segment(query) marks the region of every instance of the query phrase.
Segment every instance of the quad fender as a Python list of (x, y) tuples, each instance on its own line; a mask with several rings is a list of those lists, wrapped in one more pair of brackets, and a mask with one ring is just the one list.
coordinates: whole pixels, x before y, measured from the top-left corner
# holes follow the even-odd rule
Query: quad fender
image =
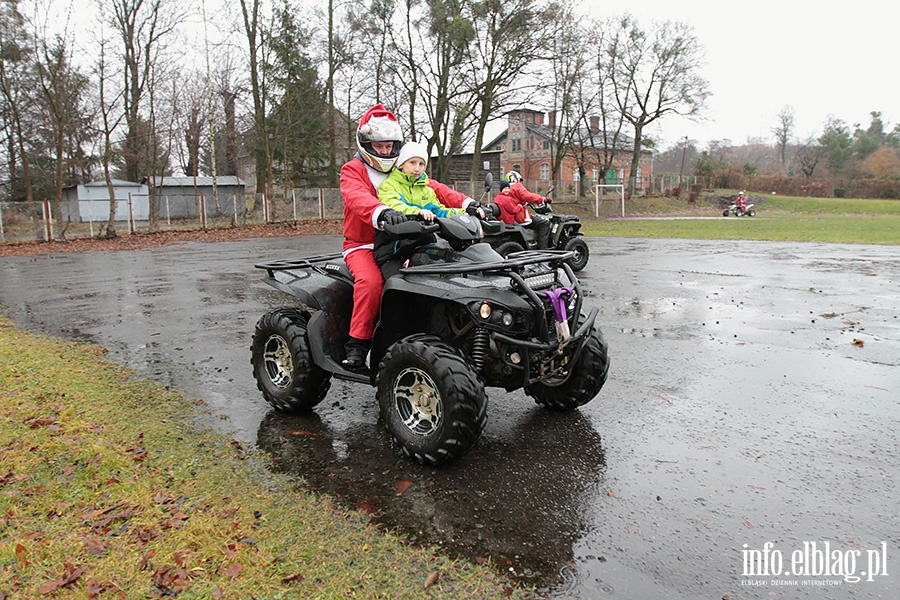
[(297, 298), (307, 307), (314, 310), (326, 308), (330, 311), (349, 311), (352, 305), (353, 278), (339, 253), (296, 260), (280, 260), (257, 264), (257, 268), (265, 269), (268, 273), (267, 284), (280, 291)]
[(506, 240), (512, 240), (517, 242), (524, 248), (528, 248), (537, 244), (537, 235), (535, 231), (521, 225), (514, 225), (501, 222), (501, 227), (492, 229), (490, 232), (485, 231), (484, 241), (492, 245), (496, 245)]
[(257, 268), (266, 269), (268, 273), (267, 284), (280, 291), (296, 298), (303, 306), (303, 310), (311, 314), (307, 327), (313, 361), (318, 366), (330, 372), (343, 371), (337, 364), (343, 353), (343, 347), (349, 336), (349, 325), (353, 304), (353, 278), (339, 254), (296, 260), (281, 260), (258, 264)]

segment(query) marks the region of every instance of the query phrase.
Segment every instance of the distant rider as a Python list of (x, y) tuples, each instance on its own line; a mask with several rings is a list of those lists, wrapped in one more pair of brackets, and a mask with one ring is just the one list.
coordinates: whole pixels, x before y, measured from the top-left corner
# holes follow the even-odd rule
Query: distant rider
[(539, 214), (531, 214), (527, 209), (526, 204), (541, 205), (552, 202), (551, 198), (529, 192), (521, 182), (522, 178), (519, 172), (512, 170), (506, 174), (505, 179), (500, 182), (500, 192), (493, 201), (500, 206), (500, 214), (499, 219), (508, 224), (518, 224), (532, 228), (537, 231), (539, 249), (549, 249), (549, 242), (551, 222), (548, 218)]

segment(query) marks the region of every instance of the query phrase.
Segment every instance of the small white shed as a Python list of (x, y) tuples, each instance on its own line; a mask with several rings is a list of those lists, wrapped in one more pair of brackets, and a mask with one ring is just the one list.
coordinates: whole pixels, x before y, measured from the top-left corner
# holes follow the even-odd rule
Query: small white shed
[[(62, 220), (76, 222), (101, 222), (109, 219), (110, 201), (106, 180), (100, 180), (63, 188), (63, 201), (60, 207)], [(147, 185), (117, 179), (113, 179), (112, 183), (116, 204), (116, 221), (127, 221), (133, 216), (135, 220), (149, 220), (149, 191)], [(132, 202), (132, 208), (129, 210), (129, 198)]]

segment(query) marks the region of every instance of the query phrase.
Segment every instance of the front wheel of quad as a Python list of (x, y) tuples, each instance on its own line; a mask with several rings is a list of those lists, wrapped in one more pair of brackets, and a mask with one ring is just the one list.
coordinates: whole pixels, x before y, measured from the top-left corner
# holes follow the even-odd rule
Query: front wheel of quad
[(433, 336), (417, 334), (402, 339), (391, 346), (380, 363), (377, 381), (377, 394), (381, 418), (395, 445), (404, 455), (426, 465), (437, 465), (460, 458), (474, 447), (482, 435), (487, 419), (487, 405), (483, 382), (461, 352)]
[(564, 411), (573, 410), (591, 401), (600, 391), (607, 379), (609, 368), (608, 345), (599, 329), (593, 326), (575, 364), (570, 366), (568, 378), (549, 379), (525, 387), (525, 392), (539, 404), (552, 409)]
[(576, 272), (580, 271), (587, 265), (589, 258), (589, 251), (587, 243), (580, 237), (575, 237), (566, 241), (563, 250), (572, 251), (576, 254), (570, 259), (569, 264), (572, 269)]
[(330, 386), (330, 374), (317, 366), (312, 362), (307, 335), (308, 314), (295, 309), (283, 308), (266, 313), (257, 322), (251, 345), (251, 362), (257, 385), (267, 402), (279, 411), (290, 412), (308, 411), (322, 401)]
[(755, 212), (753, 209), (749, 209), (746, 214), (751, 217), (755, 216), (756, 213)]
[(505, 259), (511, 254), (516, 252), (520, 252), (524, 250), (524, 247), (518, 242), (511, 240), (507, 240), (500, 243), (495, 247), (495, 251)]
[(724, 217), (728, 217), (730, 212), (727, 208), (726, 210), (723, 211), (723, 215)]

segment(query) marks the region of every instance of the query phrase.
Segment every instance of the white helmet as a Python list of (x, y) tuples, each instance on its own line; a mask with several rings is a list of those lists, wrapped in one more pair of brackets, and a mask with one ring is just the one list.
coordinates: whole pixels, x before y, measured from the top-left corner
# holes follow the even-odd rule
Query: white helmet
[(510, 184), (520, 182), (522, 181), (522, 176), (518, 171), (512, 170), (505, 175), (505, 178)]
[[(368, 165), (377, 170), (386, 173), (391, 170), (399, 154), (402, 143), (402, 132), (396, 116), (385, 108), (382, 104), (376, 104), (367, 111), (360, 120), (357, 132), (357, 144), (361, 156)], [(387, 141), (394, 142), (391, 151), (386, 157), (379, 154), (372, 149), (372, 142)]]

